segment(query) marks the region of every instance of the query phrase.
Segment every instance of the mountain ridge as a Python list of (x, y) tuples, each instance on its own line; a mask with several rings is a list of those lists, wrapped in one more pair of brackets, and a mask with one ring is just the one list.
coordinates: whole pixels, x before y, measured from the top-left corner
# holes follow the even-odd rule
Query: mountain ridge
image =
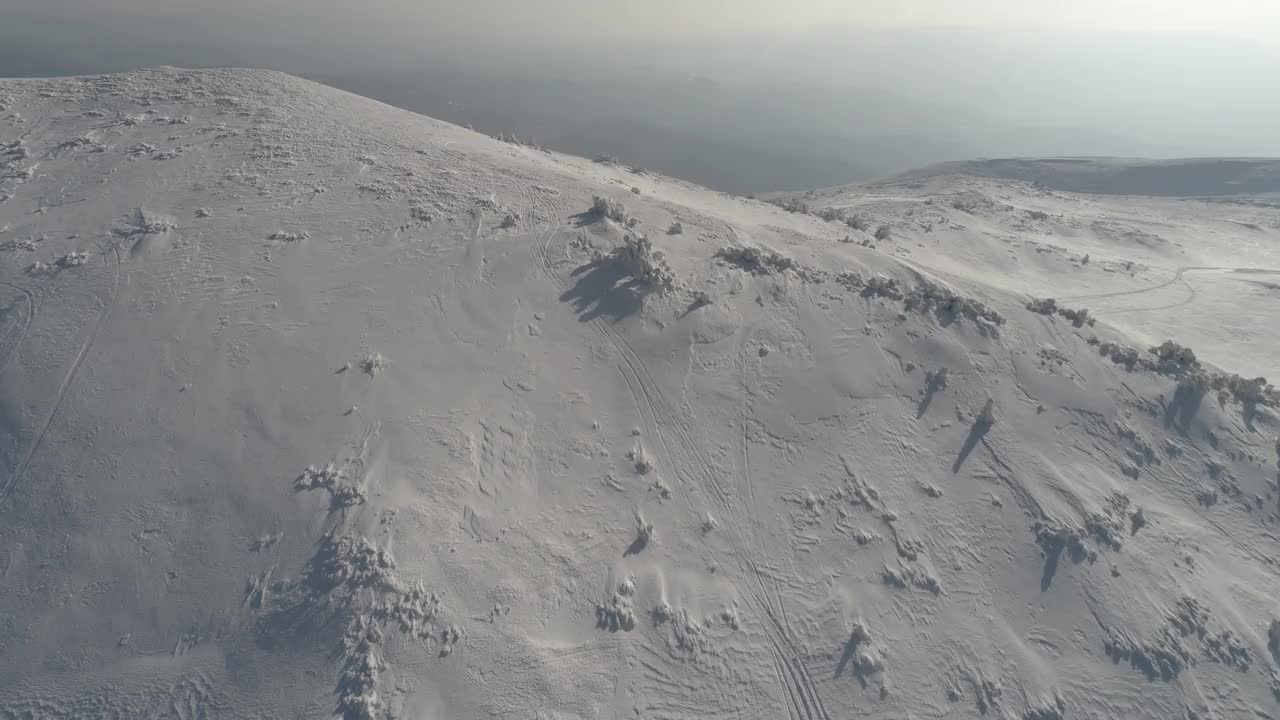
[[(1280, 221), (1267, 206), (1093, 199), (985, 179), (811, 195), (811, 215), (630, 168), (506, 142), (276, 72), (163, 68), (120, 75), (0, 82), (0, 479), (0, 659), (0, 716), (769, 717), (820, 720), (863, 713), (1042, 720), (1119, 714), (1136, 718), (1270, 713), (1275, 697), (1277, 399), (1273, 387), (1234, 374), (1213, 314), (1251, 297), (1264, 322), (1276, 317), (1266, 284)], [(1152, 315), (1185, 328), (1197, 354), (1087, 313), (1116, 298), (1166, 293), (1182, 282), (1210, 297)], [(1237, 273), (1164, 276), (1227, 248)], [(866, 215), (864, 230), (852, 225), (826, 207)], [(1264, 363), (1269, 340), (1239, 358)]]

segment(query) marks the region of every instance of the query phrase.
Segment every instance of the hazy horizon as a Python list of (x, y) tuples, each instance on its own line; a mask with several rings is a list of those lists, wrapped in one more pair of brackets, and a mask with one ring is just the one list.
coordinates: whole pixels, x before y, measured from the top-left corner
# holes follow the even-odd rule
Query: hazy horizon
[[(858, 28), (964, 28), (1022, 30), (1037, 28), (1065, 31), (1217, 34), (1257, 40), (1272, 47), (1280, 46), (1280, 6), (1248, 0), (1223, 0), (1210, 4), (1189, 0), (1171, 0), (1160, 4), (1159, 12), (1152, 12), (1150, 3), (1133, 0), (1080, 0), (1072, 4), (1018, 0), (970, 0), (960, 3), (943, 0), (898, 0), (893, 3), (873, 0), (800, 0), (781, 6), (771, 0), (651, 0), (645, 3), (604, 4), (587, 0), (475, 0), (465, 4), (403, 0), (368, 0), (355, 8), (345, 0), (228, 0), (218, 4), (217, 15), (239, 12), (257, 17), (276, 12), (291, 18), (366, 23), (388, 22), (402, 28), (406, 22), (430, 23), (429, 28), (454, 35), (468, 31), (489, 36), (507, 31), (523, 36), (531, 30), (527, 22), (536, 22), (537, 36), (544, 40), (573, 30), (594, 29), (625, 35), (670, 36), (741, 30), (791, 31), (833, 27)], [(155, 16), (188, 17), (202, 13), (204, 4), (196, 0), (5, 0), (0, 11), (16, 10), (48, 15), (93, 13), (102, 16)]]
[(486, 0), (461, 6), (376, 0), (357, 9), (339, 1), (230, 3), (209, 11), (196, 2), (147, 0), (16, 2), (0, 1), (0, 76), (91, 74), (158, 65), (260, 67), (283, 70), (479, 130), (545, 138), (552, 148), (576, 154), (604, 153), (736, 193), (781, 190), (865, 179), (931, 162), (1011, 155), (1116, 155), (1140, 157), (1280, 156), (1280, 138), (1272, 130), (1280, 105), (1280, 8), (1239, 1), (1165, 4), (1157, 16), (1135, 2), (1056, 4), (985, 0), (960, 5), (926, 0), (887, 4), (805, 0), (782, 8), (761, 1), (611, 6), (567, 0), (534, 3)]

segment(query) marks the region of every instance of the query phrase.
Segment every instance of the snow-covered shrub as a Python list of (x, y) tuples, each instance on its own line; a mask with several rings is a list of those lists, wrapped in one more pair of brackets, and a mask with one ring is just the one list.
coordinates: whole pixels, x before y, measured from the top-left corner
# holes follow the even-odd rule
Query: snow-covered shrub
[(1005, 319), (1001, 314), (975, 299), (962, 297), (948, 288), (926, 280), (910, 292), (905, 298), (908, 309), (933, 309), (954, 314), (973, 320), (982, 319), (997, 325), (1004, 325)]
[(378, 675), (388, 667), (380, 652), (383, 637), (380, 628), (366, 617), (357, 617), (347, 629), (343, 642), (345, 658), (337, 683), (337, 711), (344, 720), (376, 720), (386, 716), (386, 705), (377, 692)]
[(1078, 328), (1086, 324), (1093, 326), (1096, 319), (1091, 318), (1087, 309), (1072, 309), (1058, 305), (1056, 300), (1052, 298), (1033, 298), (1026, 306), (1029, 311), (1045, 315), (1052, 315), (1056, 314), (1070, 321)]
[(792, 213), (809, 214), (810, 210), (809, 206), (805, 203), (795, 198), (789, 198), (787, 199), (780, 199), (770, 200), (769, 203), (781, 208)]
[(1064, 318), (1072, 322), (1077, 328), (1087, 324), (1091, 326), (1095, 324), (1095, 319), (1090, 317), (1088, 310), (1083, 308), (1077, 309), (1059, 308), (1058, 313)]
[(1053, 298), (1034, 298), (1025, 305), (1029, 311), (1039, 314), (1046, 315), (1052, 315), (1057, 313), (1057, 301)]
[(1154, 364), (1139, 355), (1136, 349), (1109, 342), (1104, 342), (1099, 345), (1099, 353), (1104, 357), (1108, 357), (1115, 363), (1123, 366), (1129, 370), (1133, 370), (1143, 366), (1154, 370)]
[(1171, 340), (1167, 340), (1161, 345), (1151, 348), (1150, 352), (1159, 358), (1160, 369), (1165, 372), (1175, 373), (1197, 369), (1199, 364), (1194, 352), (1189, 348), (1180, 345)]
[(331, 461), (323, 466), (312, 465), (305, 469), (299, 477), (295, 479), (295, 488), (299, 490), (326, 489), (334, 487), (344, 479), (344, 474), (335, 462)]
[(864, 297), (882, 297), (899, 300), (903, 298), (903, 294), (896, 279), (891, 277), (881, 276), (878, 275), (867, 279), (863, 288), (862, 293)]
[(621, 263), (629, 276), (650, 289), (662, 293), (672, 291), (675, 287), (675, 278), (661, 251), (653, 249), (652, 242), (647, 236), (639, 233), (626, 233), (623, 244), (614, 251), (613, 259)]
[(629, 597), (621, 594), (615, 593), (604, 603), (597, 606), (597, 626), (612, 632), (625, 631), (630, 631), (634, 629), (636, 624), (636, 617), (633, 605)]
[(1200, 396), (1211, 390), (1216, 390), (1222, 403), (1232, 400), (1246, 405), (1257, 404), (1275, 407), (1280, 405), (1280, 392), (1262, 377), (1244, 378), (1235, 374), (1229, 375), (1215, 372), (1202, 366), (1192, 350), (1168, 339), (1160, 345), (1150, 348), (1149, 352), (1155, 359), (1140, 354), (1136, 349), (1109, 342), (1098, 343), (1100, 353), (1131, 371), (1140, 369), (1154, 372), (1176, 379), (1179, 392)]
[(387, 368), (389, 362), (379, 351), (368, 355), (360, 361), (360, 367), (363, 372), (371, 376), (375, 376)]
[(57, 263), (60, 267), (76, 267), (81, 266), (87, 263), (89, 259), (87, 253), (80, 251), (72, 251), (58, 260)]
[(619, 201), (613, 200), (607, 197), (597, 195), (593, 197), (592, 212), (602, 217), (610, 219), (619, 222), (626, 222), (626, 210), (624, 204)]
[(655, 540), (656, 536), (655, 528), (653, 524), (645, 521), (642, 517), (637, 517), (637, 543), (642, 547), (647, 546)]
[(983, 407), (976, 417), (975, 422), (977, 424), (989, 427), (995, 424), (996, 420), (994, 413), (994, 399), (988, 398)]
[(795, 268), (795, 263), (791, 258), (770, 250), (745, 245), (725, 247), (716, 253), (717, 257), (755, 275), (763, 275)]
[(322, 538), (319, 548), (308, 571), (310, 584), (328, 591), (342, 589), (354, 594), (366, 589), (381, 590), (395, 589), (398, 581), (395, 574), (396, 562), (388, 550), (362, 536), (338, 535), (332, 532)]
[(1280, 395), (1272, 385), (1268, 384), (1265, 377), (1245, 378), (1235, 374), (1228, 376), (1219, 376), (1214, 379), (1214, 386), (1239, 402), (1246, 404), (1252, 404), (1275, 405), (1280, 404)]

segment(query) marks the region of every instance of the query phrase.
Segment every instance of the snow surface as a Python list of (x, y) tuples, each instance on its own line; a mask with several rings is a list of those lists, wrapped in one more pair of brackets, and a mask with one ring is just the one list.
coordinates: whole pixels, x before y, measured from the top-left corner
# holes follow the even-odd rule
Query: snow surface
[(1280, 194), (1280, 158), (1189, 158), (1165, 160), (1083, 157), (1058, 157), (1054, 158), (1006, 158), (949, 162), (904, 173), (900, 178), (925, 178), (941, 175), (965, 175), (1031, 182), (1047, 188), (1064, 191), (1097, 194), (1167, 197), (1225, 197), (1249, 194)]
[[(991, 179), (935, 177), (893, 189), (830, 191), (812, 204), (855, 207), (871, 219), (868, 232), (631, 169), (509, 144), (283, 74), (160, 69), (112, 76), (0, 83), (0, 248), (4, 249), (0, 360), (0, 716), (19, 718), (152, 717), (655, 718), (1221, 718), (1277, 716), (1280, 595), (1275, 392), (1230, 373), (1262, 374), (1275, 356), (1277, 209), (1268, 205), (1074, 196)], [(1051, 295), (1090, 318), (1032, 301)], [(1147, 351), (1172, 337), (1214, 366), (1175, 347)]]
[[(1144, 344), (1157, 344), (1172, 337), (1224, 368), (1247, 375), (1276, 375), (1280, 340), (1272, 331), (1280, 300), (1280, 196), (1259, 195), (1224, 198), (1157, 198), (1059, 192), (1038, 184), (951, 174), (928, 176), (923, 171), (906, 178), (860, 186), (819, 190), (796, 198), (817, 214), (827, 209), (862, 218), (873, 228), (888, 224), (895, 239), (879, 248), (911, 265), (959, 282), (976, 280), (1011, 292), (1058, 299), (1069, 306), (1082, 308)], [(854, 232), (850, 239), (860, 243), (867, 235)]]

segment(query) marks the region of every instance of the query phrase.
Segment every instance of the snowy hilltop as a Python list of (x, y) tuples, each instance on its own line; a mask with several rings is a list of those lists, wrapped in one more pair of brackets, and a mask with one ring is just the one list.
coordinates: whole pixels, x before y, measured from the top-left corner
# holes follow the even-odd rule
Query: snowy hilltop
[(276, 72), (160, 69), (115, 75), (0, 83), (0, 717), (681, 718), (1224, 718), (1280, 716), (1279, 393), (1265, 381), (1277, 352), (1280, 206), (1260, 198), (1175, 199), (1074, 194), (1021, 180), (942, 171), (768, 201), (732, 197), (611, 161), (574, 158), (466, 130)]

